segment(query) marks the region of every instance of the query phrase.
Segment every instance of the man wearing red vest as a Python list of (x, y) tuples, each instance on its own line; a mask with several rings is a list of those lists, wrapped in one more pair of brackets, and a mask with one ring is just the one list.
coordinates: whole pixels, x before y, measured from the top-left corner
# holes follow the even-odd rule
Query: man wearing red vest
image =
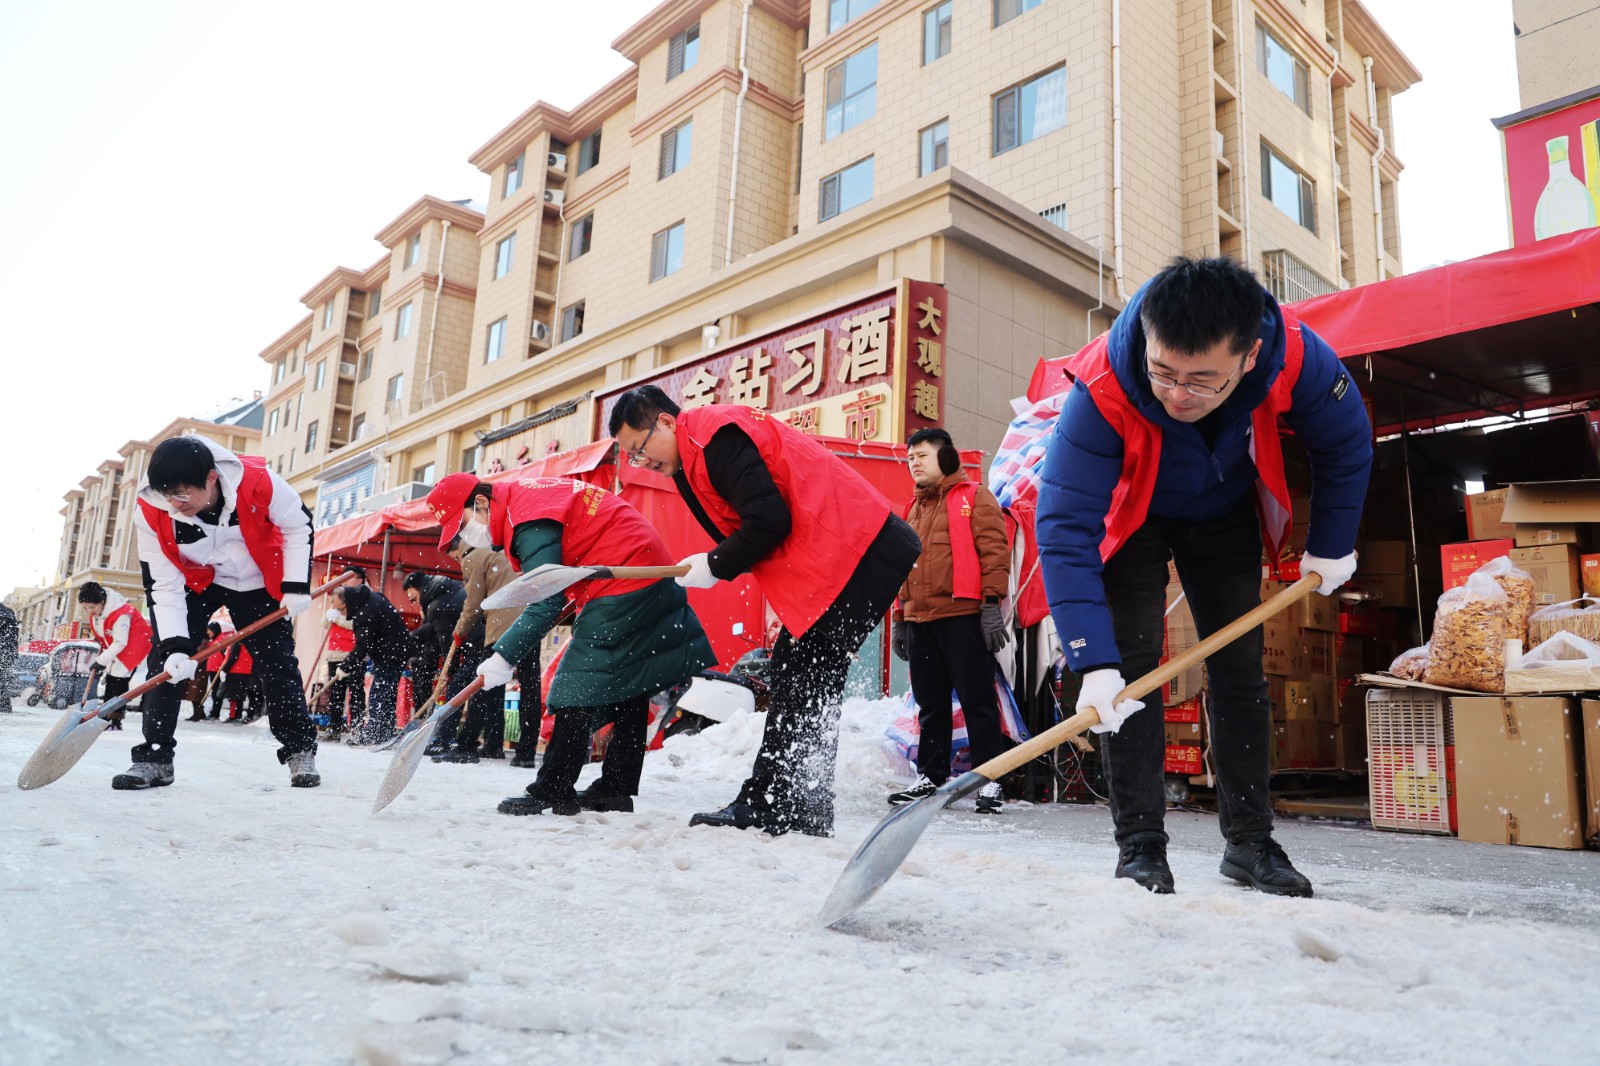
[[(711, 647), (681, 588), (661, 580), (580, 581), (559, 597), (528, 605), (494, 643), (494, 652), (475, 670), (489, 690), (505, 685), (570, 604), (577, 616), (545, 705), (556, 716), (553, 733), (538, 774), (523, 795), (502, 800), (497, 809), (509, 815), (576, 815), (580, 809), (632, 811), (643, 768), (650, 697), (716, 662)], [(661, 537), (632, 506), (598, 486), (571, 479), (548, 477), (488, 484), (469, 472), (443, 477), (428, 496), (428, 505), (441, 525), (441, 551), (459, 539), (471, 547), (504, 550), (514, 571), (549, 565), (665, 566), (672, 563)], [(601, 776), (580, 794), (574, 788), (588, 757), (592, 732), (608, 723), (615, 723)], [(524, 699), (539, 686), (539, 677), (523, 677)]]
[[(1138, 678), (1157, 667), (1162, 650), (1168, 560), (1174, 562), (1202, 638), (1260, 604), (1263, 532), (1274, 559), (1288, 538), (1291, 508), (1277, 423), (1280, 416), (1305, 447), (1311, 466), (1311, 517), (1301, 569), (1321, 576), (1320, 594), (1329, 595), (1353, 575), (1355, 543), (1373, 454), (1370, 423), (1355, 384), (1330, 347), (1264, 291), (1253, 272), (1229, 259), (1177, 259), (1136, 293), (1110, 331), (1077, 354), (1071, 368), (1075, 378), (1044, 462), (1037, 525), (1045, 586), (1068, 666), (1082, 676), (1078, 710), (1094, 707), (1102, 718), (1103, 754), (1119, 851), (1116, 873), (1160, 894), (1174, 891), (1164, 834), (1163, 717), (1160, 694), (1113, 705), (1127, 677)], [(1262, 660), (1262, 630), (1257, 628), (1207, 659), (1212, 756), (1218, 777), (1219, 826), (1226, 840), (1221, 873), (1260, 891), (1308, 897), (1313, 889), (1273, 839), (1269, 781), (1271, 714)]]
[(647, 384), (624, 393), (613, 408), (608, 429), (630, 461), (671, 479), (716, 548), (681, 561), (692, 568), (678, 583), (700, 589), (751, 572), (783, 625), (771, 656), (771, 706), (752, 772), (736, 798), (720, 811), (696, 814), (689, 823), (830, 836), (833, 830), (833, 781), (841, 698), (850, 660), (883, 619), (922, 548), (915, 534), (868, 482), (811, 437), (758, 410), (736, 405), (714, 405), (682, 410), (658, 387)]
[[(77, 599), (89, 618), (92, 636), (102, 649), (95, 665), (106, 673), (101, 695), (108, 700), (128, 691), (132, 675), (149, 654), (153, 644), (150, 625), (141, 613), (117, 591), (104, 589), (98, 582), (90, 581), (80, 587)], [(113, 712), (113, 729), (121, 729), (125, 711)]]
[[(913, 433), (908, 442), (908, 465), (917, 490), (905, 516), (923, 544), (922, 555), (900, 591), (894, 611), (891, 645), (896, 655), (907, 661), (919, 718), (918, 779), (911, 787), (888, 796), (891, 806), (911, 802), (934, 793), (950, 776), (953, 720), (952, 691), (959, 697), (967, 729), (971, 758), (975, 767), (1003, 753), (1006, 748), (995, 685), (995, 655), (1010, 640), (1000, 604), (1009, 587), (1009, 555), (1003, 513), (991, 490), (968, 478), (948, 431), (928, 427)], [(998, 813), (1003, 805), (999, 782), (991, 782), (979, 790), (975, 804), (978, 813)]]
[[(144, 742), (133, 749), (133, 768), (113, 779), (113, 789), (136, 790), (172, 784), (177, 712), (184, 683), (195, 674), (196, 664), (188, 658), (204, 640), (208, 619), (224, 606), (234, 625), (242, 630), (283, 605), (292, 619), (310, 605), (311, 514), (295, 492), (258, 457), (239, 457), (203, 437), (191, 435), (165, 440), (154, 449), (139, 493), (135, 521), (139, 555), (157, 643), (149, 665), (152, 675), (165, 669), (172, 680), (144, 695), (142, 711)], [(245, 639), (281, 761), (288, 765), (293, 787), (313, 787), (321, 782), (315, 768), (316, 733), (306, 707), (290, 621), (282, 619)]]

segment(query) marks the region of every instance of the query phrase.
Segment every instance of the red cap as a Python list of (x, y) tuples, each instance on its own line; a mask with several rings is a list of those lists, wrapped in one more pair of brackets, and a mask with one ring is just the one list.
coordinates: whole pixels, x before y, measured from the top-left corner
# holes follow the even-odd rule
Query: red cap
[(464, 507), (479, 483), (476, 475), (464, 472), (449, 475), (437, 482), (426, 498), (429, 509), (441, 527), (440, 550), (445, 550), (458, 533), (464, 517)]

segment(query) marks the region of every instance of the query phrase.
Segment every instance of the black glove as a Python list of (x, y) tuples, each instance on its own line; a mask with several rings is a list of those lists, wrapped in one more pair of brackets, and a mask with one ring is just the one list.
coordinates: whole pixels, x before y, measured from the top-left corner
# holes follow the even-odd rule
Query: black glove
[(906, 623), (902, 620), (893, 620), (891, 624), (890, 640), (892, 653), (902, 661), (908, 661), (908, 651)]
[(991, 653), (997, 653), (1009, 643), (1010, 637), (1009, 630), (998, 603), (986, 603), (981, 606), (980, 621), (987, 648)]

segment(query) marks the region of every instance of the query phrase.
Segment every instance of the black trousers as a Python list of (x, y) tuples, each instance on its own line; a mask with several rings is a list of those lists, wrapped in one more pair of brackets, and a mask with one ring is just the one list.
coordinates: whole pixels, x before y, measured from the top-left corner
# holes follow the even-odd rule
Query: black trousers
[(785, 627), (775, 643), (770, 662), (771, 694), (765, 729), (750, 775), (741, 788), (737, 801), (763, 812), (769, 824), (819, 835), (831, 835), (833, 820), (833, 782), (837, 751), (840, 706), (850, 661), (870, 633), (881, 623), (920, 554), (922, 545), (911, 527), (896, 515), (890, 515), (833, 603), (805, 633), (796, 639)]
[[(1174, 561), (1200, 637), (1205, 638), (1259, 604), (1262, 544), (1254, 500), (1249, 498), (1230, 514), (1210, 521), (1151, 517), (1105, 565), (1104, 582), (1125, 679), (1130, 682), (1156, 668), (1162, 652), (1168, 559)], [(1269, 792), (1271, 733), (1271, 709), (1262, 660), (1263, 636), (1259, 626), (1206, 660), (1210, 704), (1211, 748), (1218, 779), (1219, 827), (1226, 838), (1237, 840), (1271, 832), (1273, 816)], [(1117, 841), (1145, 832), (1164, 836), (1164, 731), (1162, 697), (1159, 688), (1115, 733), (1104, 737), (1105, 768)]]
[[(540, 652), (537, 644), (534, 649), (518, 663), (516, 668), (520, 686), (520, 699), (518, 707), (519, 725), (519, 737), (514, 754), (524, 761), (530, 761), (537, 755), (543, 716), (541, 678), (542, 673)], [(500, 690), (503, 699), (504, 686)]]
[[(368, 743), (380, 743), (392, 737), (396, 731), (396, 717), (398, 690), (405, 664), (401, 661), (388, 661), (372, 660), (373, 681), (366, 702), (366, 717), (358, 732), (359, 739)], [(352, 680), (359, 685), (365, 675), (352, 673)], [(357, 671), (362, 670), (362, 664), (356, 664), (351, 668)], [(415, 699), (417, 690), (412, 688)]]
[[(253, 660), (253, 681), (261, 695), (273, 737), (279, 742), (278, 758), (282, 764), (290, 755), (317, 750), (315, 728), (307, 711), (299, 668), (294, 654), (292, 628), (287, 619), (281, 619), (243, 640)], [(264, 590), (237, 591), (214, 584), (201, 592), (186, 591), (188, 635), (197, 649), (205, 643), (207, 622), (216, 610), (226, 607), (235, 626), (241, 630), (276, 610), (280, 604)], [(163, 683), (144, 695), (142, 702), (144, 743), (132, 749), (134, 762), (172, 763), (175, 744), (175, 730), (183, 686)], [(153, 651), (149, 661), (150, 674), (160, 673), (163, 665), (159, 651)], [(155, 638), (157, 649), (164, 638), (157, 627)]]
[[(366, 699), (363, 664), (353, 663), (348, 659), (327, 663), (328, 679), (325, 691), (330, 733), (337, 734), (349, 727), (359, 725), (365, 713)], [(347, 666), (355, 672), (341, 679), (336, 676), (338, 669)]]
[(979, 615), (973, 614), (922, 622), (907, 622), (906, 629), (911, 686), (919, 711), (920, 736), (917, 763), (919, 773), (937, 784), (943, 784), (950, 776), (953, 722), (952, 691), (959, 697), (966, 723), (973, 766), (977, 766), (1003, 753), (1009, 745), (1002, 731), (995, 681), (996, 663), (985, 642)]
[[(127, 692), (131, 686), (131, 677), (115, 677), (105, 674), (102, 689), (102, 699), (109, 700)], [(109, 716), (109, 720), (116, 723), (122, 723), (126, 717), (126, 708), (114, 712)]]
[[(477, 752), (481, 741), (483, 751), (504, 751), (504, 703), (505, 685), (492, 690), (479, 692), (469, 698), (464, 714), (458, 713), (459, 725), (455, 734), (455, 746), (460, 751)], [(447, 690), (447, 698), (452, 698), (475, 679), (477, 668), (493, 654), (492, 649), (463, 643), (458, 649)]]
[(576, 794), (575, 785), (588, 758), (592, 734), (607, 723), (614, 724), (601, 775), (594, 786), (598, 790), (617, 795), (637, 795), (644, 761), (649, 697), (642, 695), (610, 706), (565, 708), (556, 711), (551, 738), (530, 793), (549, 800), (569, 800)]

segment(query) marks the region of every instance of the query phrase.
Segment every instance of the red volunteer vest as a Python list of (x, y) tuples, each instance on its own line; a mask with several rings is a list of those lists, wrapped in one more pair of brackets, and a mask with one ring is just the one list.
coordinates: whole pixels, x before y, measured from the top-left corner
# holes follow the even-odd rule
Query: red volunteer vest
[[(982, 598), (981, 568), (971, 524), (977, 483), (969, 480), (953, 486), (945, 496), (953, 567), (953, 594), (955, 598), (977, 600)], [(908, 519), (916, 501), (915, 495), (905, 508), (903, 516)]]
[(253, 673), (253, 660), (248, 649), (242, 643), (238, 645), (238, 656), (229, 673), (239, 675)]
[(887, 500), (863, 478), (813, 438), (760, 411), (738, 405), (712, 405), (683, 411), (678, 417), (677, 440), (684, 473), (699, 503), (725, 537), (740, 527), (739, 513), (716, 493), (705, 464), (704, 448), (723, 425), (735, 424), (752, 439), (792, 516), (791, 535), (751, 570), (780, 620), (794, 637), (802, 636), (832, 604), (892, 512)]
[(129, 603), (125, 603), (120, 607), (95, 621), (91, 628), (94, 638), (102, 650), (109, 648), (112, 642), (111, 634), (118, 620), (124, 617), (129, 618), (129, 631), (128, 642), (117, 656), (117, 661), (131, 672), (147, 658), (153, 646), (153, 635), (149, 622)]
[(355, 635), (353, 631), (338, 625), (330, 624), (329, 632), (326, 646), (328, 651), (339, 652), (348, 652), (353, 650), (355, 645)]
[[(240, 530), (251, 558), (263, 574), (266, 591), (275, 599), (281, 599), (284, 562), (282, 530), (269, 518), (273, 488), (264, 457), (240, 456), (244, 469), (235, 504)], [(182, 556), (175, 536), (172, 517), (167, 510), (155, 506), (141, 498), (138, 504), (159, 540), (163, 555), (183, 572), (187, 589), (197, 593), (210, 586), (214, 577), (214, 568), (189, 562)]]
[[(1109, 362), (1107, 335), (1103, 334), (1080, 351), (1067, 366), (1071, 375), (1085, 385), (1098, 410), (1125, 443), (1122, 468), (1105, 521), (1106, 530), (1100, 551), (1103, 560), (1109, 560), (1145, 521), (1157, 478), (1162, 444), (1162, 429), (1144, 417), (1128, 398)], [(1282, 308), (1286, 337), (1284, 367), (1273, 383), (1264, 402), (1253, 411), (1251, 454), (1258, 472), (1257, 497), (1264, 541), (1275, 559), (1289, 539), (1292, 522), (1290, 497), (1285, 476), (1277, 419), (1292, 408), (1292, 392), (1303, 363), (1304, 348), (1300, 322), (1290, 309)]]
[[(513, 569), (520, 572), (520, 562), (512, 555), (512, 537), (516, 527), (525, 522), (551, 519), (562, 526), (562, 564), (572, 566), (596, 565), (617, 566), (671, 566), (674, 562), (662, 538), (637, 510), (613, 494), (597, 486), (568, 478), (545, 477), (494, 484), (489, 528), (496, 543), (502, 544)], [(565, 591), (568, 600), (580, 610), (595, 598), (620, 595), (651, 586), (652, 580), (583, 581)]]
[[(214, 673), (221, 670), (227, 655), (227, 650), (211, 654), (206, 660), (204, 666), (205, 671)], [(230, 629), (223, 629), (217, 639), (222, 640), (236, 631)]]

